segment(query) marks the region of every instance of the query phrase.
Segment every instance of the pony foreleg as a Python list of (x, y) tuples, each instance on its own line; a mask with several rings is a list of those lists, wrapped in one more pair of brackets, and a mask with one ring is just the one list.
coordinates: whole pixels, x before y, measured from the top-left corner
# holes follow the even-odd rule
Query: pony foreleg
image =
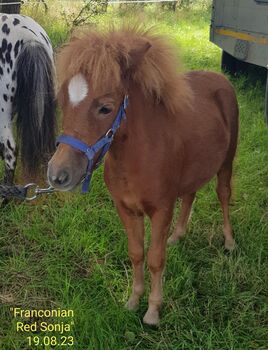
[(143, 319), (143, 322), (150, 325), (157, 325), (159, 322), (159, 313), (162, 303), (163, 299), (162, 292), (162, 277), (165, 265), (166, 245), (167, 238), (172, 216), (173, 211), (173, 207), (168, 210), (162, 210), (155, 213), (151, 220), (152, 222), (152, 232), (151, 243), (149, 248), (147, 257), (147, 261), (151, 276), (151, 291), (149, 297), (149, 302), (148, 309)]
[(9, 185), (13, 185), (14, 181), (15, 170), (15, 166), (13, 169), (11, 169), (6, 166), (5, 166), (4, 183), (5, 184)]
[(169, 238), (168, 240), (168, 244), (173, 244), (177, 242), (177, 240), (184, 236), (189, 219), (193, 202), (195, 197), (195, 193), (191, 193), (191, 194), (184, 195), (182, 198), (182, 204), (181, 209), (177, 223), (175, 229), (173, 233)]
[(128, 253), (132, 263), (133, 269), (133, 279), (132, 292), (130, 297), (126, 305), (129, 310), (133, 310), (138, 307), (140, 298), (144, 291), (144, 216), (135, 213), (120, 204), (117, 204), (117, 209), (121, 219), (125, 227), (128, 238)]

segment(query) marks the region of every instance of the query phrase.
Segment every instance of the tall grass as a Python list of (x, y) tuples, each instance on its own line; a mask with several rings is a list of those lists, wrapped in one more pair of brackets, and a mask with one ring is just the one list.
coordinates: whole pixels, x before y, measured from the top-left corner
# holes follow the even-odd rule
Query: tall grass
[[(10, 313), (10, 306), (20, 306), (26, 308), (72, 308), (75, 313), (75, 322), (72, 333), (75, 338), (75, 350), (112, 350), (143, 349), (232, 350), (268, 350), (267, 316), (268, 278), (267, 270), (268, 254), (268, 145), (267, 128), (263, 120), (264, 86), (259, 82), (253, 84), (244, 78), (232, 80), (238, 95), (241, 116), (240, 139), (235, 165), (234, 194), (231, 209), (231, 215), (237, 246), (233, 254), (226, 254), (223, 249), (222, 218), (215, 192), (214, 180), (198, 193), (187, 235), (177, 246), (168, 248), (168, 254), (164, 288), (165, 300), (159, 329), (152, 329), (142, 324), (141, 320), (147, 306), (148, 286), (148, 275), (146, 293), (137, 312), (133, 313), (124, 309), (131, 284), (131, 269), (127, 253), (127, 244), (123, 229), (103, 181), (103, 168), (99, 169), (93, 177), (91, 194), (84, 196), (78, 193), (53, 195), (32, 203), (11, 203), (0, 211), (0, 350), (27, 349), (25, 337), (15, 331), (15, 322)], [(99, 16), (99, 22), (141, 19), (148, 24), (157, 24), (162, 32), (171, 36), (181, 55), (186, 69), (206, 69), (219, 71), (221, 51), (209, 42), (209, 13), (199, 8), (172, 13), (163, 11), (158, 7), (149, 6), (129, 14), (109, 10), (106, 16)], [(43, 19), (43, 23), (51, 36), (55, 47), (65, 38), (66, 28), (62, 21), (51, 22)]]

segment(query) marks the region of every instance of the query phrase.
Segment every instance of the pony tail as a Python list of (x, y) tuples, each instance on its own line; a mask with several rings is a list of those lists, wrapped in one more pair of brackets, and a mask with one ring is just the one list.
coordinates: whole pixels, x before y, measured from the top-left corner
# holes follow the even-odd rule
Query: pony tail
[(47, 160), (49, 155), (54, 151), (55, 145), (55, 110), (56, 106), (54, 84), (54, 65), (48, 53), (43, 45), (36, 41), (27, 41), (23, 46), (19, 54), (16, 65), (16, 69), (17, 87), (15, 99), (17, 118), (17, 128), (20, 141), (20, 149), (23, 166), (33, 174), (35, 175), (41, 163)]

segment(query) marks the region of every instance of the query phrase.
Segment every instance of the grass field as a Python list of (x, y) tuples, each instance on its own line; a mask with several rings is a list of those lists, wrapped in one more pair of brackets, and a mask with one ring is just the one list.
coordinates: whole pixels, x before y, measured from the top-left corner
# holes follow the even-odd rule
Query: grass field
[[(122, 227), (103, 181), (102, 168), (94, 174), (91, 193), (85, 197), (79, 193), (59, 194), (44, 198), (32, 204), (24, 203), (20, 204), (12, 203), (1, 209), (0, 234), (0, 350), (53, 348), (27, 346), (26, 338), (29, 334), (16, 332), (16, 322), (10, 313), (10, 307), (20, 307), (26, 309), (46, 309), (61, 308), (74, 310), (74, 321), (70, 334), (74, 336), (75, 346), (57, 346), (56, 349), (93, 350), (163, 349), (212, 350), (268, 350), (268, 167), (268, 141), (267, 128), (263, 120), (264, 86), (260, 81), (250, 82), (245, 77), (233, 80), (239, 100), (241, 119), (239, 148), (235, 164), (233, 187), (234, 191), (231, 209), (231, 215), (237, 247), (233, 254), (226, 254), (223, 248), (222, 218), (215, 192), (214, 180), (198, 193), (187, 235), (177, 246), (169, 247), (165, 277), (164, 293), (165, 299), (160, 327), (156, 330), (143, 325), (141, 320), (147, 308), (148, 276), (146, 293), (137, 312), (130, 312), (123, 308), (131, 288), (131, 268), (127, 253), (127, 241)], [(139, 18), (149, 24), (158, 24), (161, 31), (171, 35), (180, 52), (186, 69), (206, 69), (219, 71), (221, 51), (209, 42), (209, 13), (204, 10), (179, 11), (173, 14), (149, 7), (139, 12)], [(56, 47), (66, 37), (66, 28), (56, 22), (42, 20)], [(106, 21), (115, 18), (114, 10), (99, 21)], [(116, 15), (117, 20), (122, 19), (126, 14)]]

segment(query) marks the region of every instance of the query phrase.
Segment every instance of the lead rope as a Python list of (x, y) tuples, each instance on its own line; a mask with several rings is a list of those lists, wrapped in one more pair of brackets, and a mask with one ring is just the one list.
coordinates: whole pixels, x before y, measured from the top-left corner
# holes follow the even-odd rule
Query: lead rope
[(31, 201), (36, 199), (39, 195), (46, 194), (50, 194), (56, 191), (55, 190), (55, 189), (51, 186), (47, 188), (40, 188), (37, 184), (33, 183), (28, 184), (24, 186), (16, 185), (10, 186), (12, 185), (0, 185), (0, 198), (7, 199), (16, 198), (22, 201), (26, 200), (27, 201)]

